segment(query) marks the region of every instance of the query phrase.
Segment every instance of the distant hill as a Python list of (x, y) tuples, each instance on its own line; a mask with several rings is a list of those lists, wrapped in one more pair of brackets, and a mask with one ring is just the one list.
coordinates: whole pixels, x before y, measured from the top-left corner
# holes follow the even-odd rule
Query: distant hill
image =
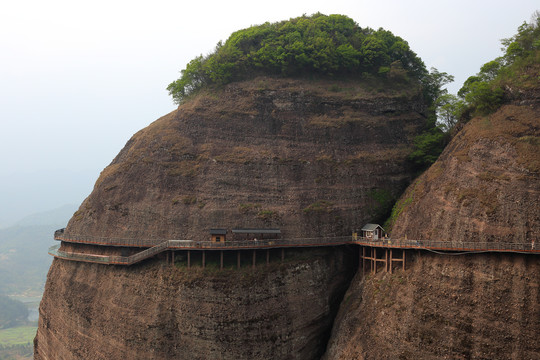
[(41, 297), (48, 269), (52, 261), (52, 257), (47, 252), (48, 248), (54, 244), (53, 236), (54, 230), (64, 226), (75, 209), (75, 205), (66, 205), (57, 209), (32, 215), (24, 218), (11, 227), (0, 229), (0, 294), (7, 295), (15, 295), (31, 297)]
[(19, 227), (24, 226), (36, 226), (56, 224), (66, 224), (78, 207), (78, 205), (74, 204), (67, 204), (58, 208), (45, 212), (41, 212), (29, 215), (14, 223), (14, 225)]

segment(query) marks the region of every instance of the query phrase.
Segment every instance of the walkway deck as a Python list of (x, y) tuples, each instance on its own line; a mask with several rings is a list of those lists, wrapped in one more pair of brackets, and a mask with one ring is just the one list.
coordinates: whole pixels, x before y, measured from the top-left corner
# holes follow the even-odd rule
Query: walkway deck
[(351, 245), (390, 249), (412, 249), (457, 252), (502, 252), (540, 254), (540, 245), (533, 247), (529, 244), (514, 243), (508, 244), (481, 242), (463, 242), (395, 239), (372, 240), (364, 238), (354, 239), (350, 236), (319, 238), (276, 239), (272, 240), (246, 241), (228, 241), (220, 243), (208, 241), (182, 240), (132, 239), (104, 238), (98, 237), (69, 235), (65, 236), (63, 232), (56, 231), (55, 240), (67, 242), (105, 246), (132, 247), (147, 248), (131, 256), (117, 256), (95, 255), (63, 251), (59, 250), (59, 245), (49, 248), (49, 254), (62, 259), (106, 264), (131, 265), (168, 250), (249, 250), (283, 248), (318, 247), (330, 246)]

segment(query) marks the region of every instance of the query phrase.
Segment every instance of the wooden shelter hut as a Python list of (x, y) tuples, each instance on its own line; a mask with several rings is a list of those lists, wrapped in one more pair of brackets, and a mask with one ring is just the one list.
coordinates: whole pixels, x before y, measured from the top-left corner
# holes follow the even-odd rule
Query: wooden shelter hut
[(226, 241), (227, 230), (225, 229), (210, 229), (211, 241), (215, 243), (224, 242)]
[(366, 239), (369, 240), (378, 240), (383, 238), (385, 234), (385, 232), (381, 225), (368, 223), (361, 229), (361, 237)]

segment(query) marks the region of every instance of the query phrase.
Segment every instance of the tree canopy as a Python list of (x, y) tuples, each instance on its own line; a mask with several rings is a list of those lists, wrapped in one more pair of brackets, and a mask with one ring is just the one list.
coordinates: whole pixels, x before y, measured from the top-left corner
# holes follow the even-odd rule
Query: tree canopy
[(181, 73), (181, 77), (169, 85), (167, 89), (175, 102), (179, 104), (188, 96), (205, 86), (213, 84), (222, 85), (235, 81), (244, 80), (260, 75), (287, 76), (320, 76), (337, 77), (341, 76), (358, 77), (369, 75), (380, 76), (392, 75), (392, 69), (400, 69), (405, 77), (424, 81), (429, 75), (423, 62), (409, 47), (408, 43), (401, 38), (384, 29), (362, 28), (349, 17), (342, 15), (325, 15), (319, 13), (309, 16), (303, 16), (275, 23), (266, 23), (235, 32), (223, 43), (219, 42), (213, 52), (206, 56), (199, 56), (189, 62)]
[(525, 22), (518, 28), (517, 34), (502, 41), (504, 55), (488, 62), (482, 66), (477, 74), (467, 79), (458, 93), (465, 105), (464, 110), (473, 115), (486, 115), (496, 110), (503, 102), (505, 93), (503, 89), (515, 87), (525, 88), (530, 85), (537, 86), (538, 80), (534, 70), (528, 75), (532, 68), (540, 63), (540, 12), (536, 10), (529, 23)]

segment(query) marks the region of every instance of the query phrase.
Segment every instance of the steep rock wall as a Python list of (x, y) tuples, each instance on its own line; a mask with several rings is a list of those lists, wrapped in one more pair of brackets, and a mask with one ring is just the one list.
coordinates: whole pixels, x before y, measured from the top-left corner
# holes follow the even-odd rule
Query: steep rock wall
[(51, 267), (40, 311), (39, 327), (35, 342), (35, 359), (213, 359), (315, 359), (322, 354), (340, 301), (349, 283), (353, 267), (352, 257), (346, 248), (297, 251), (289, 250), (284, 263), (273, 261), (268, 265), (258, 265), (254, 271), (249, 265), (237, 270), (222, 270), (165, 266), (163, 261), (156, 259), (129, 268), (72, 262), (55, 259)]
[[(374, 88), (357, 82), (292, 80), (260, 78), (249, 82), (237, 83), (200, 93), (171, 113), (159, 119), (133, 136), (114, 160), (101, 174), (92, 192), (69, 222), (65, 234), (111, 238), (209, 240), (209, 228), (279, 227), (284, 238), (320, 237), (344, 235), (385, 213), (392, 202), (412, 180), (413, 172), (406, 161), (414, 138), (425, 126), (425, 108), (419, 87), (400, 84)], [(333, 304), (344, 292), (354, 270), (343, 249), (303, 250), (304, 257), (276, 267), (262, 267), (251, 274), (249, 269), (213, 273), (162, 268), (155, 259), (128, 268), (72, 262), (56, 259), (51, 267), (40, 309), (39, 329), (35, 341), (36, 359), (207, 359), (314, 359), (323, 354), (335, 311)], [(63, 250), (83, 253), (129, 255), (126, 249), (66, 243), (61, 244)]]
[(362, 278), (361, 274), (357, 274), (344, 298), (324, 359), (533, 359), (540, 358), (540, 344), (537, 337), (540, 332), (540, 261), (533, 255), (497, 254), (481, 254), (454, 256), (424, 253), (416, 256), (405, 272), (399, 270), (392, 274), (382, 272)]
[(412, 179), (412, 171), (407, 164), (407, 156), (411, 150), (413, 137), (421, 131), (425, 123), (423, 101), (419, 89), (413, 87), (389, 88), (382, 92), (364, 88), (359, 83), (286, 80), (262, 78), (250, 82), (230, 84), (223, 89), (201, 94), (136, 134), (100, 176), (91, 195), (85, 200), (66, 228), (66, 234), (112, 237), (207, 240), (209, 228), (260, 227), (280, 227), (285, 237), (295, 237), (348, 235), (355, 228), (383, 214)]
[[(538, 254), (495, 254), (443, 255), (421, 251), (406, 271), (391, 275), (384, 273), (355, 278), (340, 309), (325, 359), (540, 359), (540, 345), (537, 339), (540, 329), (540, 262)], [(518, 242), (526, 251), (538, 246), (540, 223), (540, 113), (538, 91), (529, 91), (530, 96), (505, 105), (492, 115), (473, 119), (457, 134), (434, 165), (410, 185), (395, 207), (392, 238), (439, 240), (489, 242), (505, 247)]]
[(504, 106), (491, 116), (471, 120), (447, 147), (437, 162), (411, 185), (398, 204), (399, 216), (392, 230), (392, 237), (415, 239), (492, 242), (509, 244), (514, 243), (531, 245), (540, 239), (540, 149), (540, 108), (536, 106), (522, 106), (516, 104)]

